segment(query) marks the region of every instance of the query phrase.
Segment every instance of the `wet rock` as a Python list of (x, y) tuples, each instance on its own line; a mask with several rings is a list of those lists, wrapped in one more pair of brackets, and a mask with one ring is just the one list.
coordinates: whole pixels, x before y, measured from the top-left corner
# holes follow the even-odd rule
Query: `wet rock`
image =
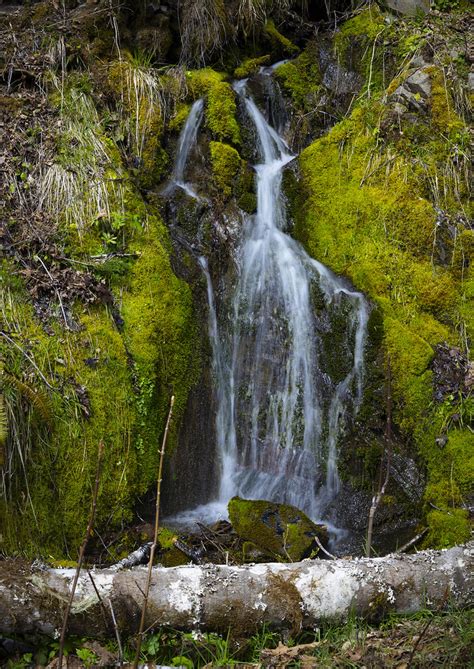
[(331, 49), (322, 47), (319, 53), (319, 64), (322, 75), (322, 82), (323, 86), (336, 96), (342, 96), (355, 93), (359, 91), (362, 85), (362, 79), (357, 73), (342, 66), (334, 57)]
[(265, 554), (291, 561), (296, 561), (315, 555), (319, 549), (316, 539), (317, 537), (322, 545), (327, 545), (328, 535), (326, 526), (314, 524), (303, 512), (292, 506), (279, 504), (262, 500), (247, 500), (235, 497), (230, 500), (228, 507), (230, 521), (236, 533), (243, 539), (252, 543)]
[(415, 503), (420, 501), (423, 494), (425, 482), (423, 477), (417, 465), (414, 460), (399, 453), (392, 453), (391, 472), (392, 477), (399, 487), (405, 494), (409, 500)]
[(359, 90), (361, 83), (361, 79), (357, 73), (347, 70), (334, 61), (327, 63), (322, 82), (324, 86), (337, 95), (344, 95), (349, 93), (353, 93)]

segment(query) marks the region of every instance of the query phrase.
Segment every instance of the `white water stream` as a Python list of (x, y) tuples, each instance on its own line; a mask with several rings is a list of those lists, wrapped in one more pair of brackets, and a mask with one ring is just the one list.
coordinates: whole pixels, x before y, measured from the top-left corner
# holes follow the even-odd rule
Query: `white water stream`
[(191, 150), (196, 143), (197, 135), (203, 116), (204, 103), (203, 99), (197, 99), (193, 104), (182, 131), (179, 138), (176, 157), (170, 181), (164, 190), (163, 195), (170, 194), (175, 187), (181, 188), (191, 197), (195, 199), (200, 199), (191, 184), (185, 181), (185, 170), (189, 154)]
[[(181, 520), (211, 520), (225, 515), (227, 502), (234, 495), (294, 504), (314, 519), (321, 519), (328, 504), (339, 491), (338, 446), (348, 416), (356, 413), (361, 403), (364, 377), (364, 349), (367, 331), (368, 309), (363, 295), (352, 290), (325, 266), (309, 257), (300, 244), (286, 233), (286, 213), (281, 189), (283, 169), (293, 158), (284, 140), (267, 121), (248, 92), (245, 80), (234, 85), (257, 132), (260, 161), (255, 167), (257, 186), (257, 213), (246, 219), (236, 262), (238, 279), (232, 301), (230, 325), (219, 323), (211, 278), (206, 258), (200, 257), (199, 262), (206, 278), (209, 309), (209, 338), (212, 346), (216, 401), (216, 433), (221, 472), (218, 498), (208, 505), (180, 515)], [(343, 378), (336, 382), (330, 380), (324, 362), (314, 294), (321, 296), (328, 312), (344, 309), (346, 316), (344, 346), (351, 361)], [(173, 180), (182, 187), (185, 164), (202, 115), (202, 104), (194, 105), (182, 134)]]

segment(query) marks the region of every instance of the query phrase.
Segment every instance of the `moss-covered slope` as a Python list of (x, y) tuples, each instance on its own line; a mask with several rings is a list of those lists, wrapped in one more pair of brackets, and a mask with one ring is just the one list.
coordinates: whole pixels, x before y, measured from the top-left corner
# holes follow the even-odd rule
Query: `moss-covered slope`
[[(372, 299), (382, 313), (385, 353), (393, 378), (394, 420), (404, 438), (414, 443), (427, 466), (429, 482), (425, 497), (430, 531), (428, 542), (440, 547), (469, 538), (468, 513), (461, 506), (466, 503), (472, 481), (472, 451), (467, 455), (472, 438), (472, 399), (468, 387), (434, 402), (431, 364), (437, 343), (446, 342), (454, 346), (469, 347), (472, 340), (470, 313), (472, 309), (469, 259), (472, 233), (467, 227), (468, 191), (466, 155), (467, 127), (461, 116), (464, 110), (462, 94), (453, 99), (464, 76), (461, 57), (451, 60), (457, 41), (457, 33), (436, 19), (387, 25), (379, 11), (371, 8), (345, 23), (334, 41), (339, 58), (356, 58), (366, 83), (350, 114), (300, 154), (300, 164), (307, 195), (294, 232), (312, 254), (349, 279)], [(402, 105), (395, 94), (413, 73), (423, 74), (424, 89), (406, 95)], [(449, 45), (423, 59), (422, 48), (428, 35), (432, 41), (447, 40)], [(385, 80), (384, 60), (396, 62), (400, 72), (392, 83)], [(442, 451), (436, 438), (446, 433), (448, 446)], [(454, 87), (447, 85), (450, 75), (455, 81)]]

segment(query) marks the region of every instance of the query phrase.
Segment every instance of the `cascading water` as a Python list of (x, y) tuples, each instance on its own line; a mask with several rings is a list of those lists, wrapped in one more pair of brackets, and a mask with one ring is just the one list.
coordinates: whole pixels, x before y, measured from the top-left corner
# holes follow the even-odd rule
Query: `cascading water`
[(204, 103), (202, 99), (198, 99), (193, 104), (182, 131), (179, 137), (177, 152), (170, 181), (163, 192), (164, 195), (169, 194), (176, 186), (185, 191), (191, 198), (200, 199), (192, 185), (185, 181), (185, 169), (190, 151), (196, 143), (197, 135), (202, 120)]
[[(257, 183), (257, 213), (246, 217), (241, 241), (236, 260), (238, 280), (231, 302), (231, 317), (223, 323), (218, 322), (211, 278), (206, 259), (200, 256), (199, 262), (206, 278), (209, 307), (209, 333), (213, 356), (213, 372), (217, 402), (216, 425), (217, 447), (221, 463), (221, 475), (218, 499), (186, 516), (207, 518), (224, 513), (228, 500), (235, 495), (294, 504), (315, 519), (320, 519), (327, 504), (340, 489), (337, 463), (338, 443), (348, 414), (357, 412), (362, 398), (365, 346), (368, 312), (364, 297), (351, 289), (322, 264), (310, 258), (301, 246), (285, 232), (286, 216), (282, 190), (283, 169), (293, 158), (284, 140), (267, 121), (249, 94), (244, 80), (234, 85), (256, 130), (261, 160), (255, 167)], [(322, 336), (330, 336), (330, 312), (347, 314), (343, 345), (349, 362), (341, 378), (332, 381), (323, 355)], [(191, 127), (183, 131), (175, 167), (180, 166), (181, 178), (190, 148), (183, 136), (195, 139), (202, 105), (188, 121)], [(317, 299), (324, 304), (324, 316), (317, 313)], [(263, 72), (270, 76), (271, 68)]]

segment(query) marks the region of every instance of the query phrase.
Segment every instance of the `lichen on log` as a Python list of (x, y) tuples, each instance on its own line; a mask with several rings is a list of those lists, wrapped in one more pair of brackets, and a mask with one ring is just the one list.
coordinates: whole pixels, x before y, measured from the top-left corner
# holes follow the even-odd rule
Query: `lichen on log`
[[(264, 624), (275, 629), (296, 631), (317, 626), (321, 621), (346, 618), (350, 614), (373, 618), (387, 612), (412, 613), (425, 608), (438, 610), (447, 602), (460, 607), (472, 605), (474, 554), (474, 542), (467, 545), (440, 551), (424, 551), (414, 555), (390, 555), (383, 558), (338, 559), (333, 561), (311, 560), (291, 564), (273, 563), (244, 566), (204, 565), (153, 569), (145, 626), (151, 629), (169, 626), (176, 629), (224, 631), (239, 635), (250, 634)], [(54, 636), (60, 628), (64, 609), (74, 575), (74, 569), (51, 569), (36, 571), (28, 564), (6, 560), (0, 563), (0, 632), (10, 634), (39, 632)], [(127, 571), (99, 570), (81, 572), (70, 614), (69, 630), (71, 634), (113, 636), (112, 620), (107, 627), (100, 600), (111, 600), (121, 634), (136, 633), (143, 603), (143, 591), (147, 573), (144, 567)]]

